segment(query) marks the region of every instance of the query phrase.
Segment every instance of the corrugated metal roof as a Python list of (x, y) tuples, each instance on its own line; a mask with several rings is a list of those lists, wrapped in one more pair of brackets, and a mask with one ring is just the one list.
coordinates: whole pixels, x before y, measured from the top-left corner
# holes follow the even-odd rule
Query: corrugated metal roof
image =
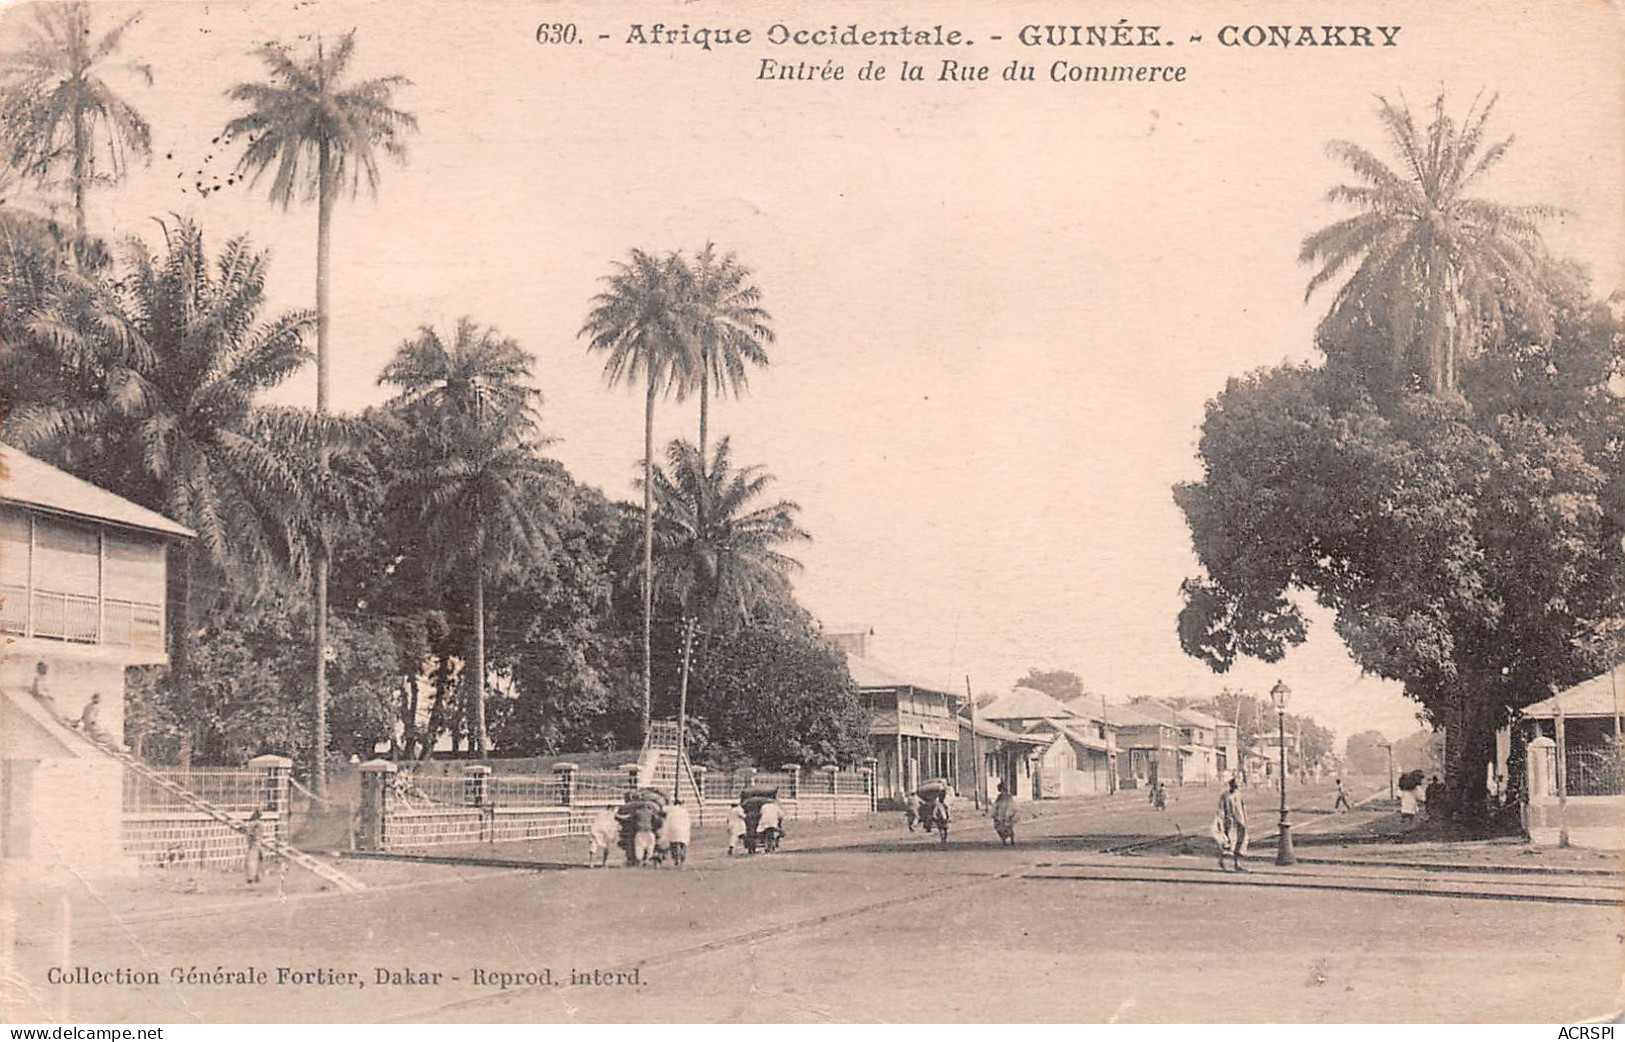
[[(977, 735), (984, 738), (1036, 746), (1045, 745), (1045, 741), (1029, 735), (1023, 735), (983, 719), (978, 718), (975, 722), (974, 730)], [(969, 729), (972, 725), (971, 719), (961, 713), (959, 717), (960, 726)]]
[(193, 531), (155, 512), (34, 458), (8, 445), (0, 445), (0, 464), (6, 473), (0, 479), (0, 501), (19, 503), (73, 516), (171, 535), (186, 537), (196, 536)]
[(847, 660), (849, 674), (860, 689), (892, 689), (902, 687), (911, 687), (929, 692), (953, 695), (933, 684), (908, 677), (900, 670), (872, 659), (848, 653)]
[(1523, 709), (1524, 716), (1539, 719), (1551, 719), (1559, 699), (1565, 716), (1610, 717), (1619, 709), (1625, 711), (1625, 666), (1619, 666), (1611, 673), (1604, 673), (1564, 691), (1559, 694)]
[(1083, 715), (1046, 693), (1032, 688), (1017, 686), (1010, 692), (1001, 696), (991, 704), (978, 710), (981, 716), (988, 720), (1051, 719), (1083, 719)]
[(1177, 726), (1166, 721), (1149, 715), (1134, 708), (1126, 706), (1110, 706), (1107, 711), (1109, 723), (1116, 726), (1127, 727), (1170, 726)]

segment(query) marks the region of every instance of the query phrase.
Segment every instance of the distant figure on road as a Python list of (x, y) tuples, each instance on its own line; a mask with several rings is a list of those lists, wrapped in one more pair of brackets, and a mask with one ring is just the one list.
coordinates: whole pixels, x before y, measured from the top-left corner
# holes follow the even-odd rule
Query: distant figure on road
[(910, 832), (915, 831), (916, 825), (920, 818), (920, 800), (916, 792), (910, 792), (905, 795), (903, 802), (906, 823)]
[(1430, 780), (1423, 794), (1423, 800), (1429, 819), (1442, 819), (1448, 816), (1448, 795), (1444, 785), (1436, 774)]
[(1222, 836), (1219, 858), (1219, 867), (1224, 871), (1226, 852), (1231, 855), (1236, 871), (1246, 871), (1242, 863), (1247, 847), (1247, 830), (1245, 804), (1236, 781), (1232, 777), (1219, 800), (1219, 823)]
[(1400, 792), (1400, 815), (1403, 823), (1411, 823), (1416, 817), (1418, 810), (1418, 796), (1417, 787), (1407, 788), (1401, 787)]
[(687, 808), (680, 802), (675, 802), (667, 808), (664, 824), (661, 826), (659, 841), (661, 845), (666, 847), (675, 867), (682, 868), (686, 857), (686, 851), (691, 838), (691, 819)]
[(729, 842), (727, 850), (728, 856), (733, 856), (737, 848), (741, 847), (747, 830), (746, 816), (743, 806), (737, 802), (729, 808), (727, 825)]
[[(772, 833), (775, 840), (783, 837), (783, 827), (782, 810), (776, 801), (770, 801), (762, 804), (759, 814), (757, 829), (759, 835), (766, 836)], [(774, 849), (776, 843), (766, 845), (766, 850), (770, 851)]]
[(1014, 826), (1017, 817), (1014, 799), (1006, 784), (1001, 782), (999, 788), (999, 794), (992, 807), (992, 816), (995, 829), (1003, 844), (1014, 845)]
[(1164, 783), (1159, 782), (1153, 791), (1153, 805), (1156, 810), (1161, 811), (1166, 811), (1167, 801), (1166, 787)]
[(247, 846), (245, 859), (246, 881), (250, 884), (259, 884), (261, 877), (263, 856), (262, 843), (262, 833), (263, 823), (261, 811), (255, 810), (247, 820)]
[(1336, 796), (1334, 804), (1334, 812), (1345, 812), (1351, 810), (1351, 806), (1347, 794), (1342, 785), (1340, 778), (1335, 779), (1336, 791)]

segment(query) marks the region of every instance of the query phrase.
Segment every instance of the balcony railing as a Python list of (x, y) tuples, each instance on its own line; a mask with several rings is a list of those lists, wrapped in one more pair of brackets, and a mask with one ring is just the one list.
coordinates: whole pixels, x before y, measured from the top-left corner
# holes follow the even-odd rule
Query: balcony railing
[(24, 586), (3, 583), (0, 587), (0, 632), (79, 644), (96, 644), (162, 650), (164, 608), (161, 604), (56, 592), (35, 589), (31, 596)]
[(28, 612), (28, 594), (25, 586), (14, 584), (0, 584), (0, 630), (12, 634), (24, 634), (27, 628)]
[(62, 640), (74, 643), (95, 644), (99, 634), (99, 606), (97, 597), (35, 590), (32, 596), (32, 634), (37, 637)]

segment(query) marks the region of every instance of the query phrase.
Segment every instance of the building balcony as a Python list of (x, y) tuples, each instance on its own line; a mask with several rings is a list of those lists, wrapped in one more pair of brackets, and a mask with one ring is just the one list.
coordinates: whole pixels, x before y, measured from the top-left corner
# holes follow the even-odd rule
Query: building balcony
[(164, 647), (164, 606), (159, 603), (67, 593), (37, 588), (30, 592), (25, 586), (0, 583), (0, 632), (16, 637), (83, 645), (128, 648), (161, 653)]

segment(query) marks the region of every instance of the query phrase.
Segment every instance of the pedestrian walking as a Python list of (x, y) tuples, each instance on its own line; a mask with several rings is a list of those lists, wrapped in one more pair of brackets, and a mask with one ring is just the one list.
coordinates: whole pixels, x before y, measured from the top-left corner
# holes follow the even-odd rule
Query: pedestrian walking
[(1234, 778), (1231, 778), (1219, 801), (1219, 812), (1215, 822), (1217, 836), (1220, 840), (1219, 867), (1225, 871), (1225, 857), (1228, 852), (1231, 857), (1237, 872), (1246, 872), (1242, 862), (1247, 850), (1247, 829), (1245, 803)]
[(1434, 774), (1423, 791), (1422, 798), (1429, 820), (1448, 818), (1448, 795), (1444, 785), (1438, 776)]
[(1165, 783), (1159, 782), (1153, 793), (1153, 805), (1155, 810), (1159, 811), (1166, 811), (1167, 801), (1167, 796)]
[(653, 802), (648, 800), (640, 800), (634, 806), (632, 815), (633, 825), (633, 858), (635, 863), (641, 866), (648, 864), (654, 852), (657, 833), (663, 821), (663, 816)]
[(619, 825), (614, 811), (604, 807), (594, 818), (591, 824), (589, 834), (589, 867), (606, 867), (610, 849), (618, 842)]
[(771, 853), (784, 836), (782, 810), (776, 801), (769, 801), (762, 804), (759, 813), (757, 828), (758, 834), (764, 838), (764, 849)]
[(249, 817), (246, 828), (247, 846), (245, 860), (246, 880), (249, 885), (257, 885), (261, 879), (263, 855), (262, 842), (263, 821), (261, 811), (256, 809)]
[(1005, 782), (999, 784), (999, 794), (992, 807), (992, 818), (996, 833), (1004, 845), (1014, 845), (1014, 827), (1017, 817), (1014, 799)]
[(914, 832), (920, 817), (920, 801), (917, 793), (910, 792), (905, 795), (903, 802), (904, 806), (905, 819), (909, 831)]
[(1347, 794), (1342, 785), (1340, 778), (1335, 779), (1336, 791), (1336, 797), (1334, 803), (1334, 813), (1350, 811), (1351, 807)]
[(730, 857), (734, 855), (737, 848), (741, 847), (747, 831), (747, 825), (745, 812), (741, 803), (736, 802), (729, 808), (727, 821), (728, 835), (728, 845), (727, 852)]
[(691, 819), (688, 809), (678, 800), (668, 807), (660, 833), (660, 844), (665, 846), (675, 867), (682, 868), (686, 857), (686, 851), (691, 838)]
[(1418, 812), (1418, 796), (1417, 787), (1413, 785), (1410, 789), (1402, 787), (1399, 792), (1400, 800), (1400, 814), (1402, 822), (1408, 824), (1414, 821)]

